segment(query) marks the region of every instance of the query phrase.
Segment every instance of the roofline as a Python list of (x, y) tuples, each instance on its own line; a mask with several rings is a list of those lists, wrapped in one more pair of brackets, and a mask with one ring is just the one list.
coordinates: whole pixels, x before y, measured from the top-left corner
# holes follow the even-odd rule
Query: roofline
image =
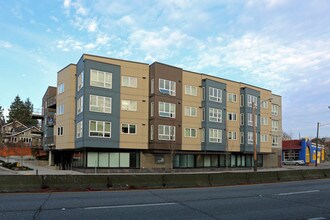
[[(29, 128), (27, 126), (20, 122), (21, 121), (16, 120), (15, 122), (17, 123), (17, 122), (24, 126), (24, 127)], [(9, 125), (13, 124), (13, 122), (9, 122), (11, 123), (8, 123), (2, 126), (3, 127), (5, 127)]]
[(151, 66), (155, 64), (165, 65), (166, 66), (174, 68), (179, 69), (183, 71), (184, 70), (180, 67), (175, 66), (163, 63), (156, 61), (149, 65), (150, 66)]
[(75, 66), (77, 65), (75, 64), (71, 63), (69, 64), (57, 72), (57, 74), (58, 74), (62, 71), (68, 67), (72, 65)]
[(85, 56), (89, 56), (93, 57), (106, 59), (111, 60), (122, 61), (132, 63), (134, 63), (146, 65), (150, 66), (148, 65), (150, 64), (146, 63), (135, 61), (128, 60), (115, 58), (109, 57), (101, 56), (90, 54), (84, 53), (81, 57), (78, 62)]

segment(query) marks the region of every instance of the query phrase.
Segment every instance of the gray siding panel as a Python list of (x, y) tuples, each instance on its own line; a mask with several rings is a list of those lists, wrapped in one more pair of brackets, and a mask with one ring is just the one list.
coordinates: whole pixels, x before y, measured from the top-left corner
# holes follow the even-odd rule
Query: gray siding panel
[[(76, 139), (76, 148), (81, 148), (85, 147), (94, 148), (119, 148), (120, 134), (119, 135), (120, 111), (120, 91), (121, 73), (120, 66), (116, 65), (108, 64), (100, 62), (88, 60), (84, 60), (79, 62), (77, 66), (77, 75), (84, 69), (84, 85), (82, 90), (77, 93), (77, 98), (84, 94), (83, 112), (76, 117), (76, 123), (83, 120), (83, 137), (79, 139)], [(89, 109), (90, 95), (95, 95), (111, 97), (112, 99), (112, 105), (111, 114), (106, 113), (90, 112)], [(101, 88), (99, 87), (90, 86), (90, 70), (92, 69), (109, 72), (112, 73), (112, 89)], [(111, 138), (89, 137), (89, 120), (104, 121), (111, 121)]]
[[(202, 101), (202, 106), (205, 110), (205, 121), (202, 122), (202, 127), (205, 128), (205, 141), (202, 145), (202, 150), (211, 151), (226, 151), (226, 114), (227, 116), (226, 109), (226, 99), (227, 95), (226, 88), (226, 84), (207, 79), (203, 80), (202, 85), (205, 89), (205, 99), (206, 100)], [(222, 111), (222, 121), (221, 123), (211, 122), (209, 120), (209, 108), (214, 108), (221, 109)], [(217, 143), (209, 142), (209, 129), (213, 129), (211, 128), (217, 129), (221, 129), (222, 131), (222, 143)], [(209, 100), (209, 88), (211, 87), (222, 90), (222, 101), (221, 103), (212, 101)]]

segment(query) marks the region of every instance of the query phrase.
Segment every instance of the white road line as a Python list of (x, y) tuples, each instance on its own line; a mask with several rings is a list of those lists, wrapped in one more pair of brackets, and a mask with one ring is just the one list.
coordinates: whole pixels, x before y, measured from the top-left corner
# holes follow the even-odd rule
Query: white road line
[(289, 195), (302, 194), (311, 193), (320, 192), (320, 190), (309, 190), (311, 191), (306, 191), (294, 192), (282, 193), (276, 195), (283, 196)]
[(321, 217), (316, 217), (312, 218), (308, 218), (308, 220), (325, 220), (327, 218)]
[(89, 207), (83, 208), (87, 210), (100, 209), (109, 209), (124, 208), (141, 207), (155, 206), (159, 206), (174, 205), (178, 203), (153, 203), (151, 204), (143, 204), (127, 205), (111, 206), (105, 206), (93, 207)]

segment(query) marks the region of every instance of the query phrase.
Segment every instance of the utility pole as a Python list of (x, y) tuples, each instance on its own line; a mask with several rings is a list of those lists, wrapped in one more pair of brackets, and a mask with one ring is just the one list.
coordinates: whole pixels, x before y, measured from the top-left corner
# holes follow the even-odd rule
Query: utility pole
[(321, 123), (317, 122), (317, 130), (316, 145), (316, 159), (315, 164), (316, 168), (317, 166), (318, 160), (317, 162), (318, 158), (318, 145), (319, 131), (320, 124)]
[(256, 114), (255, 109), (256, 111), (255, 106), (254, 99), (252, 102), (252, 115), (253, 131), (253, 139), (254, 155), (254, 172), (258, 171), (257, 170), (257, 153), (256, 138), (256, 134), (255, 117)]

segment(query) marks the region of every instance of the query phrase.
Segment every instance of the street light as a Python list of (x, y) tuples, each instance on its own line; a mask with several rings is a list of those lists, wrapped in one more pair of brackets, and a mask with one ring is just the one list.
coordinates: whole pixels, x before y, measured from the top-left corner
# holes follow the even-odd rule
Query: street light
[[(254, 156), (254, 172), (258, 171), (257, 170), (257, 153), (256, 138), (257, 134), (256, 133), (256, 127), (255, 120), (256, 112), (256, 108), (257, 106), (255, 104), (253, 98), (252, 101), (252, 115), (253, 131), (253, 140)], [(260, 101), (260, 105), (265, 102), (273, 100), (271, 99), (273, 98), (268, 98), (270, 99)]]
[[(319, 131), (319, 127), (322, 126), (329, 125), (330, 123), (320, 125), (319, 121), (318, 123), (317, 121), (317, 130), (316, 145), (316, 157), (315, 166), (317, 167), (318, 152), (318, 145)], [(327, 107), (330, 109), (330, 106)]]

